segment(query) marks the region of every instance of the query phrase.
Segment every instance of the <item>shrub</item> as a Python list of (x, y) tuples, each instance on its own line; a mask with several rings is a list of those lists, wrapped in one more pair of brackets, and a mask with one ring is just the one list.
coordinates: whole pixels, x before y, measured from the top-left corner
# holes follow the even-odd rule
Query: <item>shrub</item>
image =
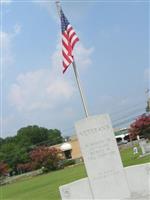
[(146, 138), (150, 139), (150, 114), (144, 114), (142, 115), (135, 120), (130, 126), (129, 130), (130, 138), (135, 139), (137, 136), (138, 135), (143, 137)]
[(27, 163), (23, 164), (18, 164), (17, 167), (18, 172), (22, 173), (32, 171), (33, 169), (32, 163)]
[(63, 163), (64, 167), (71, 165), (74, 165), (75, 164), (75, 160), (74, 159), (70, 159), (68, 160), (64, 160)]
[(0, 177), (5, 176), (9, 173), (9, 167), (7, 163), (4, 163), (3, 161), (1, 162), (0, 163)]
[(39, 147), (35, 149), (30, 153), (30, 157), (35, 166), (35, 169), (40, 169), (38, 168), (44, 167), (48, 169), (49, 170), (55, 170), (59, 168), (59, 163), (61, 159), (62, 161), (62, 155), (60, 150), (54, 147)]

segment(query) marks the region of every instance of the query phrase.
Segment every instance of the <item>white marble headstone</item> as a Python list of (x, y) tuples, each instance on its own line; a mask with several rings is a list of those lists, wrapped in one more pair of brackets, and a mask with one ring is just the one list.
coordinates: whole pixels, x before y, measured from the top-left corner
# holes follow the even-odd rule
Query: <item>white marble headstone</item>
[(114, 135), (109, 116), (106, 114), (104, 115), (96, 116), (92, 116), (81, 120), (76, 123), (75, 126), (79, 141), (81, 150), (83, 156), (86, 169), (89, 180), (89, 185), (92, 192), (93, 199), (97, 199), (101, 198), (108, 199), (116, 199), (125, 198), (130, 196), (130, 194), (127, 182), (123, 168), (122, 163), (119, 152)]
[[(131, 166), (124, 168), (128, 183), (130, 191), (131, 191), (132, 195), (141, 196), (149, 196), (150, 198), (150, 163), (147, 163), (143, 164)], [(146, 200), (146, 198), (144, 199)]]
[[(146, 163), (146, 164), (132, 166), (124, 168), (124, 171), (126, 175), (127, 179), (127, 180), (131, 194), (131, 197), (127, 198), (122, 198), (117, 200), (137, 200), (135, 199), (142, 200), (149, 200), (150, 198), (150, 163)], [(82, 199), (90, 200), (92, 199), (92, 195), (89, 184), (89, 180), (88, 178), (84, 178), (77, 181), (61, 186), (60, 186), (59, 190), (60, 190), (62, 200), (69, 200), (67, 199), (74, 200), (84, 200)], [(103, 198), (99, 198), (99, 200), (104, 200)], [(119, 189), (118, 187), (118, 191), (119, 193)]]
[(90, 188), (88, 178), (84, 178), (73, 182), (59, 187), (60, 192), (62, 200), (80, 200), (82, 199), (93, 200), (92, 194)]

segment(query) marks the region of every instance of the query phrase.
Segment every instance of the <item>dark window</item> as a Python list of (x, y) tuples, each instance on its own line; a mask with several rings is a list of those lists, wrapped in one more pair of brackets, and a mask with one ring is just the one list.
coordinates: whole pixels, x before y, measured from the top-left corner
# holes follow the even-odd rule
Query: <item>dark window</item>
[(117, 143), (121, 142), (122, 140), (121, 136), (120, 138), (116, 138)]
[(71, 151), (72, 150), (66, 150), (68, 151), (64, 151), (65, 157), (67, 159), (71, 159), (72, 158)]

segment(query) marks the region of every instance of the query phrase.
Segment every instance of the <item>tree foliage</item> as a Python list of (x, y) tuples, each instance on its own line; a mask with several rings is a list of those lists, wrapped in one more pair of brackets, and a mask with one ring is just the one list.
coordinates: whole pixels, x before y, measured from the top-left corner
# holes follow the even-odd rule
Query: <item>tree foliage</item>
[(60, 150), (54, 147), (48, 148), (50, 147), (39, 147), (35, 149), (30, 153), (30, 155), (31, 159), (34, 164), (34, 165), (37, 169), (43, 167), (44, 167), (50, 170), (54, 170), (58, 168), (59, 164), (59, 162), (62, 158), (62, 155)]
[(62, 142), (63, 137), (62, 139), (61, 132), (59, 130), (55, 129), (48, 129), (34, 125), (35, 126), (29, 126), (19, 129), (17, 133), (16, 139), (18, 142), (18, 143), (22, 145), (22, 144), (27, 146), (32, 145), (41, 145), (41, 143), (44, 144), (56, 144)]
[(2, 176), (6, 176), (8, 174), (9, 168), (8, 164), (3, 162), (0, 162), (0, 178)]
[(136, 135), (142, 136), (142, 137), (150, 139), (150, 114), (144, 114), (139, 117), (130, 125), (129, 132), (131, 138), (134, 139), (138, 136)]
[[(7, 163), (10, 168), (17, 173), (18, 173), (18, 164), (26, 164), (30, 162), (31, 158), (29, 152), (30, 152), (37, 147), (42, 145), (45, 146), (49, 146), (57, 144), (62, 142), (63, 138), (60, 131), (56, 129), (49, 129), (41, 127), (34, 125), (35, 126), (30, 126), (24, 127), (18, 130), (16, 135), (12, 137), (8, 137), (4, 139), (0, 137), (0, 161)], [(28, 169), (23, 170), (28, 172)], [(30, 168), (26, 166), (25, 168)]]
[(21, 173), (28, 172), (34, 170), (34, 166), (33, 163), (29, 162), (27, 163), (23, 163), (17, 164), (17, 170), (19, 174)]

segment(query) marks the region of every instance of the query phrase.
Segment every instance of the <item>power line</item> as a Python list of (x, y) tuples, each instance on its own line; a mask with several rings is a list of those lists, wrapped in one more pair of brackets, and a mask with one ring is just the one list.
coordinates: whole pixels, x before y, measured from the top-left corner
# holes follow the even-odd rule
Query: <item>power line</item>
[[(137, 117), (134, 115), (141, 115), (144, 114), (140, 111), (143, 111), (141, 109), (137, 109), (136, 112), (131, 111), (133, 112), (128, 112), (127, 114), (122, 116), (122, 117), (116, 119), (112, 117), (112, 121), (119, 121), (125, 118), (131, 117), (132, 116)], [(141, 114), (141, 113), (142, 113), (143, 114)]]
[(121, 115), (119, 114), (125, 113), (131, 111), (133, 111), (137, 109), (143, 109), (144, 111), (144, 106), (141, 105), (140, 107), (139, 104), (135, 105), (130, 107), (124, 108), (119, 111), (114, 112), (110, 112), (110, 115), (115, 116), (113, 115), (117, 116), (115, 115)]
[[(132, 115), (136, 112), (139, 111), (143, 112), (144, 108), (142, 107), (138, 107), (138, 108), (136, 107), (140, 104), (137, 104), (133, 107), (134, 106), (126, 108), (122, 109), (123, 110), (119, 112), (118, 110), (116, 113), (118, 113), (117, 116), (118, 114), (121, 115), (123, 114), (121, 113), (125, 113), (125, 115), (118, 117), (120, 118), (114, 119), (113, 118), (117, 115), (115, 113), (114, 115), (115, 112), (111, 113), (110, 112), (110, 116), (113, 122), (115, 120), (116, 121), (123, 120), (121, 119), (128, 117), (126, 116)], [(74, 130), (74, 127), (73, 126), (62, 130), (61, 131), (62, 133), (67, 131)]]
[(118, 121), (113, 122), (113, 127), (117, 127), (121, 125), (126, 124), (130, 122), (130, 123), (135, 120), (135, 118), (139, 117), (140, 115), (137, 116), (136, 114), (136, 116), (124, 119), (118, 122)]
[[(126, 114), (127, 114), (129, 115), (124, 115), (124, 116), (119, 118), (119, 119), (112, 120), (113, 127), (116, 127), (127, 123), (132, 121), (140, 115), (139, 113), (138, 115), (136, 114), (135, 116), (131, 116), (132, 112), (133, 114), (133, 108), (131, 113), (129, 110)], [(58, 141), (56, 140), (60, 138), (61, 137), (58, 137), (56, 138), (52, 141), (50, 141), (50, 139), (40, 142), (34, 144), (28, 147), (29, 149), (34, 147), (35, 145), (35, 147), (43, 144), (52, 145), (56, 142), (54, 141)], [(69, 128), (61, 130), (61, 132), (63, 131), (67, 131), (74, 130), (74, 127), (69, 127)], [(134, 109), (134, 112), (139, 110), (141, 109)], [(15, 149), (14, 151), (10, 151), (13, 152), (17, 152)], [(23, 149), (22, 147), (21, 151)], [(11, 155), (10, 156), (11, 158)]]

